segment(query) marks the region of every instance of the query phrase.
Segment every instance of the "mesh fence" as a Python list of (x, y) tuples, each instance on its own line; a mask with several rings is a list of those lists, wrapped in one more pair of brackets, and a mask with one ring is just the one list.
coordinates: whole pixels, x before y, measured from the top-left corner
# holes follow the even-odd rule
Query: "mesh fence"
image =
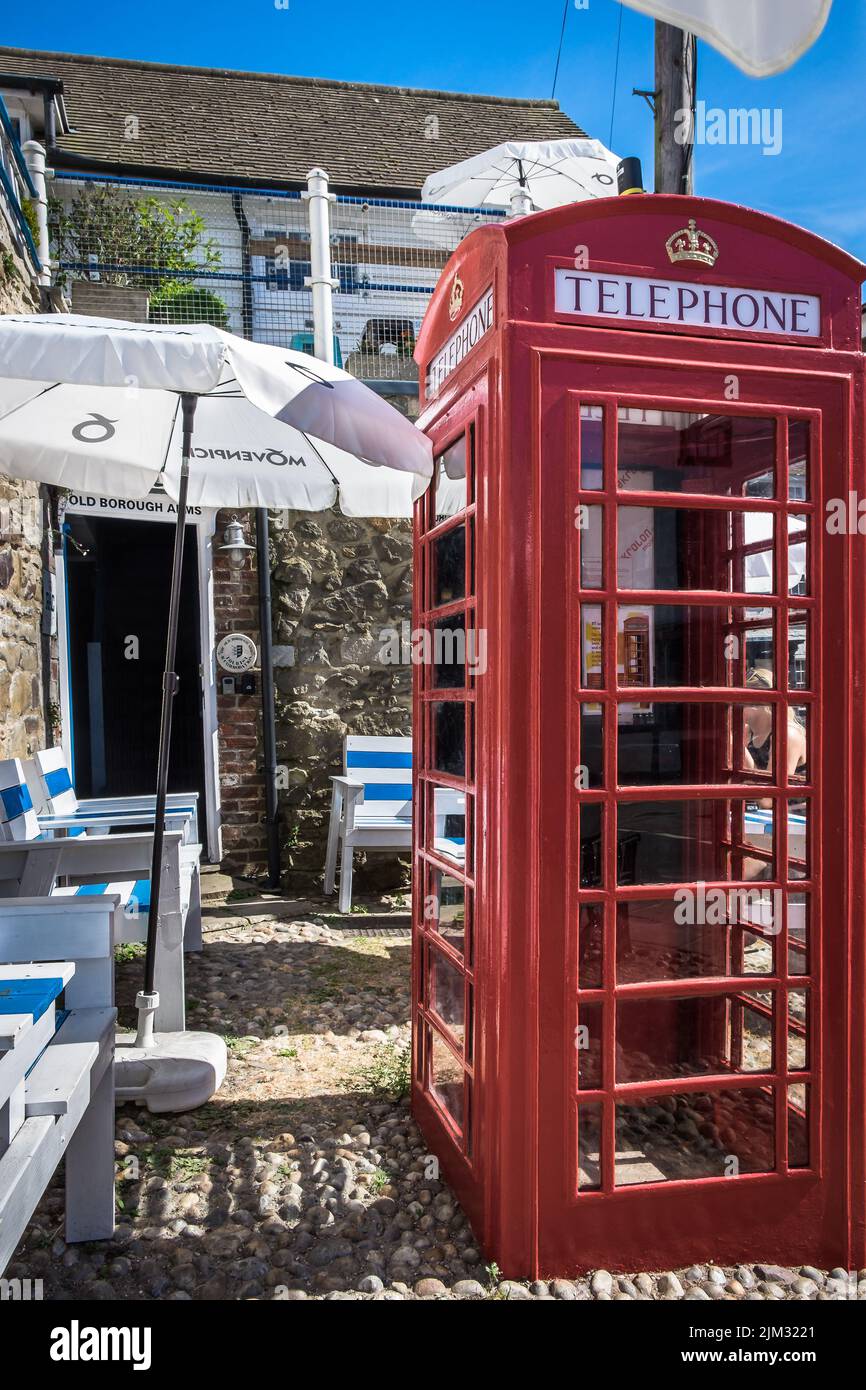
[[(208, 322), (261, 342), (313, 352), (312, 292), (305, 282), (310, 273), (310, 240), (306, 200), (296, 193), (108, 180), (62, 175), (53, 182), (52, 234), (57, 276), (76, 312), (100, 312), (100, 302), (113, 316), (160, 322)], [(504, 209), (465, 209), (339, 195), (330, 207), (336, 362), (362, 379), (416, 380), (418, 370), (411, 356), (427, 303), (451, 251), (476, 226), (505, 216)]]

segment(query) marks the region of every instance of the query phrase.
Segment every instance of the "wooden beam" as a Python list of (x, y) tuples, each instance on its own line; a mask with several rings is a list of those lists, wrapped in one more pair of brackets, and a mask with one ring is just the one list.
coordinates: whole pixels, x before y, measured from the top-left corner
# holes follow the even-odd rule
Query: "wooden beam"
[[(655, 30), (655, 191), (661, 193), (692, 194), (694, 190), (693, 167), (693, 146), (696, 79), (696, 40), (692, 34), (657, 20)], [(689, 119), (683, 117), (684, 112), (692, 113)]]

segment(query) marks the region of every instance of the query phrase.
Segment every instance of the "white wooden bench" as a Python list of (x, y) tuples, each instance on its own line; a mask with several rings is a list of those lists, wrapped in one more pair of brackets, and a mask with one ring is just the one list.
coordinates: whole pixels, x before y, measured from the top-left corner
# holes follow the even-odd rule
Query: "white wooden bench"
[[(412, 841), (412, 737), (348, 735), (344, 742), (344, 774), (332, 777), (333, 788), (325, 868), (324, 893), (334, 893), (338, 851), (340, 855), (339, 911), (351, 911), (354, 848), (370, 851), (410, 852)], [(433, 812), (433, 850), (461, 865), (465, 862), (465, 798), (462, 792), (449, 788), (435, 788)]]
[(340, 851), (339, 909), (342, 913), (351, 911), (353, 862), (354, 848), (367, 851), (410, 852), (412, 839), (412, 737), (348, 735), (344, 742), (344, 774), (332, 777), (332, 799), (326, 858), (324, 888), (327, 895), (334, 892), (338, 847)]
[[(41, 831), (19, 759), (0, 760), (0, 899), (15, 896), (61, 897), (67, 900), (108, 896), (118, 903), (114, 916), (114, 944), (146, 941), (153, 837), (151, 832), (57, 837)], [(163, 850), (159, 929), (155, 984), (161, 998), (154, 1025), (161, 1033), (185, 1030), (184, 949), (197, 949), (201, 940), (199, 869), (200, 845), (185, 844), (183, 830), (166, 831)]]
[(116, 1015), (113, 990), (113, 919), (118, 903), (114, 898), (62, 901), (56, 899), (32, 898), (0, 901), (0, 1273), (5, 1268), (61, 1158), (65, 1158), (66, 1238), (70, 1242), (111, 1238), (114, 1228), (114, 1089), (113, 1058)]
[[(155, 795), (125, 796), (78, 799), (62, 748), (55, 747), (39, 752), (23, 762), (24, 775), (42, 830), (61, 830), (67, 833), (106, 833), (112, 828), (148, 827), (154, 825)], [(198, 843), (198, 793), (169, 793), (166, 803), (166, 828), (183, 830), (185, 842)]]

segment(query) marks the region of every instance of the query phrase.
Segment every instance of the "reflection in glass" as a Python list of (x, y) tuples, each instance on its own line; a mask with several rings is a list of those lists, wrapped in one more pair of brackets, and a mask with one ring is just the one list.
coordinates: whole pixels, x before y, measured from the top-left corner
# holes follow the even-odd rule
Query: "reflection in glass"
[(458, 1127), (462, 1128), (464, 1111), (463, 1084), (463, 1068), (452, 1051), (433, 1028), (427, 1028), (429, 1056), (430, 1091), (453, 1119)]
[[(761, 752), (757, 749), (753, 758), (746, 741), (752, 731), (748, 722), (751, 706), (702, 703), (659, 702), (641, 706), (630, 721), (620, 718), (617, 743), (617, 781), (620, 786), (650, 785), (711, 784), (747, 780), (754, 768), (761, 765)], [(772, 747), (773, 714), (770, 708), (765, 721), (762, 713), (760, 733), (767, 738), (766, 746)]]
[(617, 979), (620, 984), (748, 974), (765, 975), (773, 974), (774, 908), (772, 890), (759, 888), (729, 890), (705, 888), (698, 891), (684, 890), (675, 898), (630, 901), (618, 904), (617, 933)]
[(583, 489), (596, 490), (603, 487), (603, 445), (604, 411), (602, 406), (581, 405), (580, 410), (580, 484)]
[(433, 788), (433, 848), (440, 854), (453, 860), (463, 866), (466, 858), (466, 798), (464, 792), (449, 788)]
[(617, 1003), (617, 1083), (675, 1079), (679, 1077), (729, 1071), (746, 1073), (772, 1070), (773, 1060), (773, 999), (771, 994), (746, 992), (707, 996), (656, 996), (640, 1000), (622, 999)]
[(436, 950), (430, 950), (430, 978), (431, 1006), (433, 1010), (447, 1027), (461, 1046), (464, 1042), (465, 1030), (465, 1013), (464, 978), (460, 970)]
[(601, 1185), (601, 1169), (600, 1158), (602, 1123), (602, 1104), (591, 1102), (578, 1107), (578, 1191), (597, 1190)]
[(578, 1088), (583, 1089), (599, 1089), (603, 1083), (602, 1023), (603, 1011), (601, 1004), (580, 1003), (578, 1010), (578, 1023), (576, 1039), (578, 1062)]
[(465, 687), (467, 649), (466, 642), (466, 617), (464, 613), (459, 613), (433, 624), (431, 629), (433, 646), (432, 651), (432, 686), (436, 689), (461, 688)]
[(787, 1050), (789, 1071), (807, 1070), (810, 1064), (809, 1057), (809, 992), (805, 990), (789, 990), (788, 995), (788, 1037)]
[(604, 904), (582, 904), (579, 910), (578, 934), (578, 985), (581, 990), (603, 988)]
[(741, 800), (704, 798), (688, 800), (621, 802), (617, 806), (619, 882), (645, 884), (732, 881), (771, 877), (774, 863), (773, 813)]
[(788, 425), (789, 437), (789, 498), (796, 501), (808, 499), (809, 494), (810, 451), (811, 447), (809, 422), (804, 420), (790, 420)]
[(435, 901), (435, 913), (432, 925), (451, 946), (463, 954), (465, 950), (466, 922), (466, 887), (458, 880), (442, 870), (434, 869), (432, 873), (432, 894)]
[(775, 1166), (775, 1111), (772, 1089), (752, 1089), (686, 1093), (624, 1102), (616, 1106), (616, 1136), (615, 1185), (622, 1186), (713, 1177), (727, 1177), (772, 1171)]
[(589, 803), (581, 805), (578, 809), (580, 832), (580, 888), (591, 888), (603, 886), (603, 867), (601, 820), (601, 806)]
[(433, 608), (465, 598), (466, 593), (465, 572), (466, 529), (464, 523), (450, 529), (432, 541), (432, 604)]
[(805, 975), (810, 973), (808, 919), (808, 895), (793, 893), (789, 895), (788, 914), (788, 974), (793, 975)]
[(604, 508), (596, 505), (581, 506), (579, 517), (581, 524), (579, 528), (580, 548), (581, 587), (587, 589), (596, 589), (602, 587), (604, 580), (603, 547), (603, 522)]
[(436, 522), (457, 514), (465, 509), (467, 504), (467, 437), (465, 433), (434, 460), (434, 475), (436, 480), (435, 503)]
[(617, 569), (619, 587), (626, 589), (686, 590), (693, 589), (750, 594), (772, 594), (775, 590), (772, 513), (682, 509), (678, 507), (618, 507), (619, 552)]
[(603, 741), (604, 719), (602, 706), (595, 704), (582, 704), (580, 708), (580, 766), (578, 772), (580, 789), (585, 790), (603, 786), (603, 768), (604, 746)]
[[(642, 683), (651, 686), (745, 686), (749, 671), (756, 667), (774, 671), (772, 619), (768, 609), (656, 604), (620, 605), (618, 612), (618, 631), (623, 635), (628, 618), (635, 613), (646, 614), (650, 645), (648, 668), (642, 673)], [(588, 648), (589, 622), (600, 622), (600, 605), (583, 605), (584, 649)], [(620, 685), (625, 684), (625, 661), (618, 661)], [(585, 655), (584, 668), (590, 664)], [(585, 668), (585, 682), (590, 678)], [(600, 658), (596, 668), (601, 671)]]
[(788, 1123), (788, 1168), (801, 1168), (808, 1167), (810, 1163), (809, 1112), (810, 1086), (804, 1083), (789, 1086), (787, 1111)]
[(466, 707), (462, 701), (435, 701), (432, 705), (434, 761), (434, 770), (457, 777), (466, 776)]
[(618, 411), (618, 488), (631, 491), (663, 491), (722, 496), (774, 497), (776, 430), (774, 419), (718, 414), (693, 414), (622, 406)]

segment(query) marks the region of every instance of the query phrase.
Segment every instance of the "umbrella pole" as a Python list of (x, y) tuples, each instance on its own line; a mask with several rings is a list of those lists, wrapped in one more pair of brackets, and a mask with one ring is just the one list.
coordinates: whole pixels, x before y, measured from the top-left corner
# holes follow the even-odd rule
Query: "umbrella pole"
[(174, 670), (178, 629), (186, 507), (189, 473), (189, 462), (197, 397), (185, 392), (181, 397), (183, 425), (182, 458), (174, 546), (160, 727), (152, 861), (150, 881), (150, 898), (146, 947), (144, 992), (138, 994), (139, 1022), (137, 1045), (142, 1046), (153, 1040), (153, 1014), (159, 1002), (154, 983), (158, 934), (160, 891), (171, 736), (173, 701), (178, 685), (178, 678)]

